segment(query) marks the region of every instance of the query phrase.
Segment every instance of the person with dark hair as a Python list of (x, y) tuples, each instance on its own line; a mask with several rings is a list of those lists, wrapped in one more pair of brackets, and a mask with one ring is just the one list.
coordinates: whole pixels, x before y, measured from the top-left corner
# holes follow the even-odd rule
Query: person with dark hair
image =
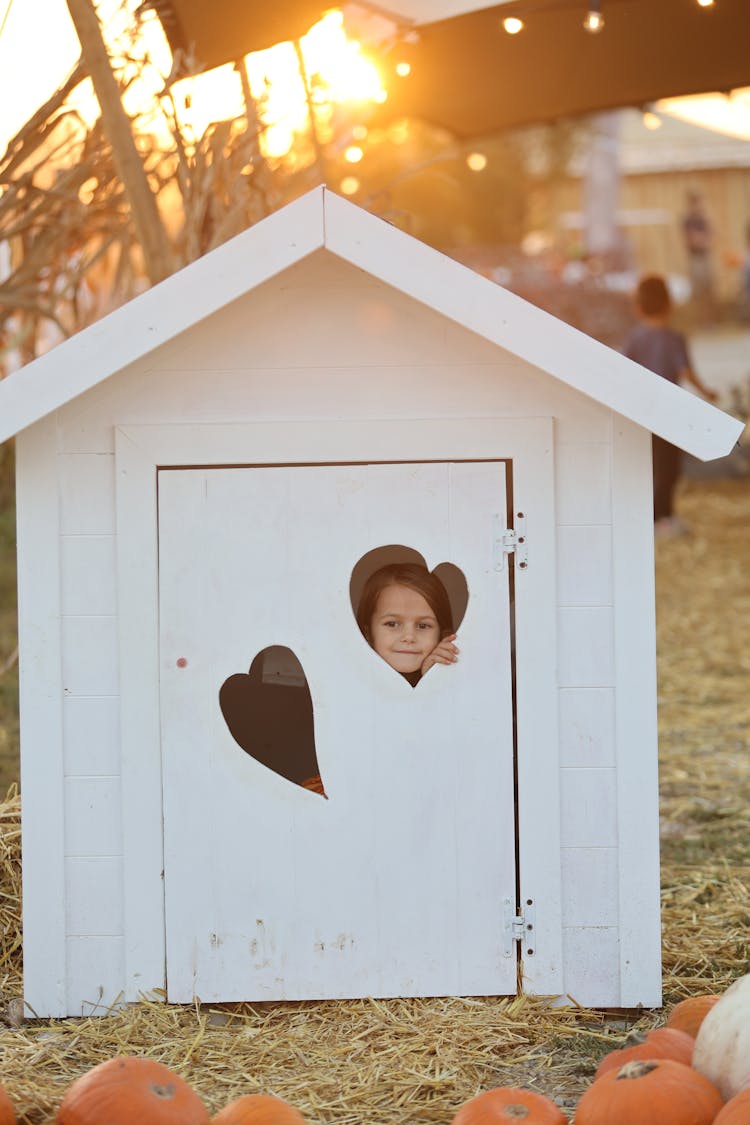
[(435, 664), (452, 665), (458, 658), (451, 606), (446, 590), (439, 578), (417, 563), (395, 563), (379, 568), (365, 581), (356, 615), (357, 623), (365, 639), (382, 658), (413, 685)]
[[(637, 288), (636, 301), (639, 322), (632, 330), (624, 348), (625, 354), (631, 359), (673, 383), (688, 382), (710, 402), (715, 402), (719, 396), (704, 384), (694, 370), (684, 335), (671, 327), (672, 302), (665, 280), (659, 275), (649, 275), (642, 278)], [(670, 537), (684, 533), (688, 529), (674, 512), (674, 494), (681, 470), (681, 450), (658, 436), (652, 435), (654, 500), (654, 523), (656, 537)]]
[(712, 254), (713, 232), (712, 226), (706, 213), (702, 196), (698, 191), (692, 190), (687, 192), (687, 205), (682, 220), (682, 231), (687, 260), (688, 272), (691, 288), (692, 303), (702, 322), (709, 323), (715, 318), (716, 307), (714, 267)]

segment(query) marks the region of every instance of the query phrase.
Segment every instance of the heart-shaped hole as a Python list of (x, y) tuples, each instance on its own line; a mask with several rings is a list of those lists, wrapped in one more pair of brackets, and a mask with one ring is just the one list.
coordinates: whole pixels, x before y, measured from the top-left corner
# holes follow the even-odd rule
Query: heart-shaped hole
[(325, 796), (316, 756), (312, 699), (302, 665), (292, 650), (283, 646), (269, 646), (256, 655), (247, 673), (235, 673), (223, 683), (219, 692), (219, 705), (232, 737), (249, 756), (286, 779)]
[(350, 582), (350, 598), (357, 625), (368, 644), (399, 674), (415, 687), (421, 678), (423, 662), (439, 643), (456, 633), (464, 617), (468, 602), (468, 587), (463, 572), (452, 563), (443, 562), (430, 571), (424, 558), (416, 549), (401, 545), (391, 544), (374, 549), (362, 557), (353, 569)]

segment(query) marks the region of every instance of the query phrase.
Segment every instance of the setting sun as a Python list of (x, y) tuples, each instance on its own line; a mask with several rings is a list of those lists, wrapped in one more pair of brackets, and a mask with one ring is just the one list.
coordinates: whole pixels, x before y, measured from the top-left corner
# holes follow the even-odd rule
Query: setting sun
[[(331, 106), (343, 103), (383, 102), (387, 96), (376, 66), (363, 54), (360, 43), (347, 37), (342, 13), (337, 10), (328, 13), (299, 40), (299, 52), (293, 42), (285, 42), (244, 57), (251, 94), (259, 106), (259, 115), (263, 128), (260, 139), (261, 149), (266, 157), (281, 158), (291, 151), (296, 136), (309, 128), (311, 102), (319, 138), (323, 143), (330, 138)], [(202, 75), (182, 80), (174, 86), (173, 93), (178, 102), (181, 123), (188, 125), (195, 136), (199, 136), (212, 121), (237, 116), (244, 112), (240, 80), (233, 66), (224, 66)]]
[(319, 88), (328, 100), (339, 103), (372, 101), (379, 102), (385, 100), (386, 93), (375, 65), (363, 55), (360, 42), (347, 38), (342, 12), (337, 10), (330, 12), (319, 21), (301, 41), (306, 66), (309, 74), (319, 79)]

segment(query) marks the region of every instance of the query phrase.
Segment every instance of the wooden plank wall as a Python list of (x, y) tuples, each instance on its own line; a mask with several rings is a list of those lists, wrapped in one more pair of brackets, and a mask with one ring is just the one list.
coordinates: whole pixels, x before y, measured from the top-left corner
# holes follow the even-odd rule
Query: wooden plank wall
[[(738, 292), (739, 270), (731, 261), (747, 251), (747, 229), (750, 222), (750, 168), (734, 168), (630, 174), (622, 176), (619, 207), (625, 212), (662, 213), (664, 217), (657, 222), (634, 223), (623, 228), (631, 248), (635, 272), (660, 272), (668, 275), (687, 276), (687, 265), (680, 228), (680, 217), (685, 210), (686, 192), (697, 189), (704, 197), (707, 212), (714, 226), (715, 263), (719, 297), (730, 302)], [(556, 212), (581, 211), (581, 181), (570, 180), (556, 188), (555, 206)], [(563, 236), (566, 245), (572, 245), (579, 237), (578, 232), (567, 231)]]

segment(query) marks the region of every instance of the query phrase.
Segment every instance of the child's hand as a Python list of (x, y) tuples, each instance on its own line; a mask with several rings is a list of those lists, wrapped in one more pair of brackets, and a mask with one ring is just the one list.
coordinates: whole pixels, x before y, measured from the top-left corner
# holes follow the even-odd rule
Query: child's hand
[(427, 656), (424, 660), (421, 666), (421, 674), (424, 675), (429, 668), (438, 663), (446, 665), (451, 665), (457, 661), (459, 650), (455, 643), (457, 634), (452, 634), (443, 638), (439, 643)]

